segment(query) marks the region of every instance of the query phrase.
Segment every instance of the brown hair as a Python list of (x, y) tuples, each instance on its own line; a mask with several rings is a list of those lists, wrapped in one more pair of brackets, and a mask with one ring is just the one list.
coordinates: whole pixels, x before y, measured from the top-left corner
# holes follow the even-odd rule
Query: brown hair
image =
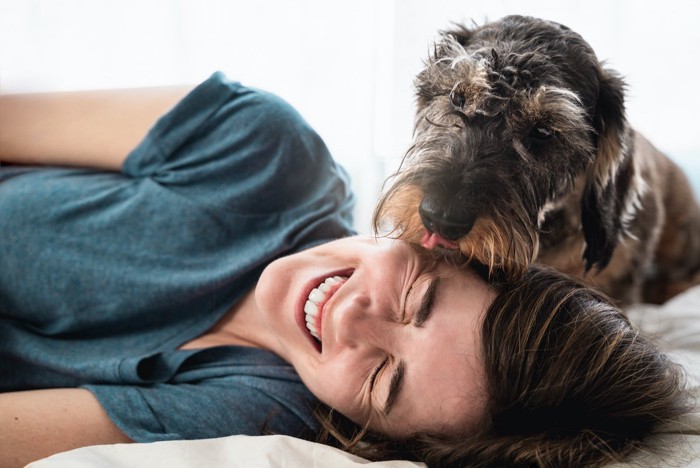
[(593, 466), (621, 460), (645, 445), (664, 423), (674, 420), (689, 409), (682, 370), (630, 324), (623, 312), (601, 294), (564, 275), (543, 267), (532, 267), (521, 282), (499, 284), (500, 293), (486, 312), (482, 330), (482, 352), (485, 365), (487, 400), (486, 416), (471, 431), (456, 435), (416, 434), (402, 440), (392, 440), (353, 425), (346, 419), (330, 411), (325, 412), (323, 437), (334, 436), (346, 450), (370, 459), (403, 458), (423, 461), (432, 466), (523, 467)]

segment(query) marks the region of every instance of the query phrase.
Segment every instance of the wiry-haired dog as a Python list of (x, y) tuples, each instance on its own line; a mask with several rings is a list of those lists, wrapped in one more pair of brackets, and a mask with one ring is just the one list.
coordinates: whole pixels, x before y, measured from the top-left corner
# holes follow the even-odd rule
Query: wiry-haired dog
[(700, 208), (684, 175), (678, 167), (627, 124), (624, 111), (624, 84), (617, 74), (603, 67), (588, 44), (580, 36), (561, 24), (528, 17), (511, 16), (473, 29), (458, 27), (443, 34), (416, 80), (417, 102), (414, 142), (377, 206), (374, 218), (375, 229), (380, 230), (387, 219), (400, 236), (430, 248), (460, 249), (462, 257), (519, 278), (533, 261), (554, 266), (600, 288), (624, 304), (642, 300), (659, 302), (700, 281)]

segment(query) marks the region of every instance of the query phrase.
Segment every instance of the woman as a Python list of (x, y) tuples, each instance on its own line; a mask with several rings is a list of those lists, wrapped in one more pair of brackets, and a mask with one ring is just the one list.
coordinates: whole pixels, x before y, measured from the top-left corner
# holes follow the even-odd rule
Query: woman
[(660, 418), (673, 418), (684, 410), (678, 369), (631, 328), (622, 315), (599, 296), (552, 272), (535, 270), (520, 284), (488, 284), (476, 270), (460, 269), (400, 241), (352, 237), (352, 198), (344, 171), (334, 163), (322, 142), (294, 110), (276, 97), (230, 82), (218, 72), (179, 102), (140, 140), (150, 121), (180, 99), (183, 90), (27, 98), (4, 98), (0, 103), (1, 160), (0, 185), (0, 379), (0, 462), (5, 467), (74, 447), (100, 443), (161, 440), (272, 432), (312, 438), (321, 429), (311, 413), (323, 402), (326, 429), (349, 448), (371, 457), (404, 455), (437, 464), (527, 465), (598, 461), (626, 454), (657, 428)]

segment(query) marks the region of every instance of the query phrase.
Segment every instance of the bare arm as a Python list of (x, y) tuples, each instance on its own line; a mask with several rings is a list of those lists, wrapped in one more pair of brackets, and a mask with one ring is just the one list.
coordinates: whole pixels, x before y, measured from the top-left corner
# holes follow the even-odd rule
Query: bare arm
[(21, 467), (32, 461), (57, 453), (89, 445), (133, 442), (118, 429), (110, 419), (95, 397), (86, 389), (53, 389), (15, 392), (0, 394), (0, 467)]
[(32, 94), (0, 95), (0, 162), (8, 163), (80, 166), (119, 170), (128, 153), (137, 145), (157, 119), (183, 97), (192, 88), (188, 87), (151, 88)]

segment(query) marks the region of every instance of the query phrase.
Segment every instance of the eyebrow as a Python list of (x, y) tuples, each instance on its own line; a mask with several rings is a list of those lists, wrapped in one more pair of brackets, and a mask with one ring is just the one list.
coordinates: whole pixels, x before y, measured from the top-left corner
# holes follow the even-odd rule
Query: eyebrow
[[(387, 416), (395, 404), (404, 381), (405, 373), (405, 363), (402, 359), (397, 365), (392, 375), (386, 400), (383, 411)], [(437, 287), (439, 283), (439, 278), (434, 278), (430, 283), (422, 299), (420, 307), (413, 320), (415, 326), (421, 327), (429, 317), (433, 309)]]

